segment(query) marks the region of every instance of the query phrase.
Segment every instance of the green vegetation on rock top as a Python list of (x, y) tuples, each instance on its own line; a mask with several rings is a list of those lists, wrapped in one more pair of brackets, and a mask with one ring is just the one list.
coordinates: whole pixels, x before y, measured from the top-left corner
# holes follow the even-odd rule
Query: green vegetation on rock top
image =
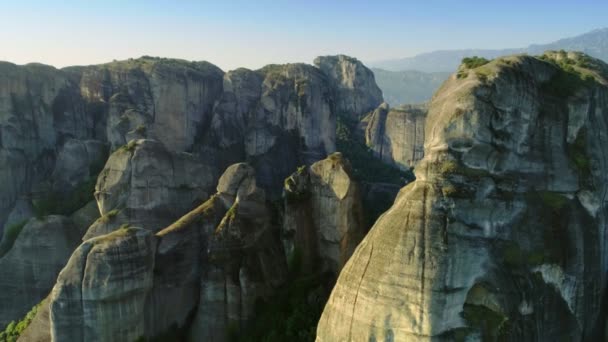
[(46, 299), (36, 305), (26, 314), (24, 318), (17, 322), (13, 321), (8, 324), (4, 331), (0, 332), (0, 342), (13, 342), (17, 341), (19, 337), (23, 332), (30, 324), (36, 315), (38, 311), (43, 304)]
[(473, 69), (484, 65), (490, 62), (491, 61), (485, 58), (476, 56), (471, 56), (473, 57), (466, 57), (462, 59), (462, 63), (466, 68)]

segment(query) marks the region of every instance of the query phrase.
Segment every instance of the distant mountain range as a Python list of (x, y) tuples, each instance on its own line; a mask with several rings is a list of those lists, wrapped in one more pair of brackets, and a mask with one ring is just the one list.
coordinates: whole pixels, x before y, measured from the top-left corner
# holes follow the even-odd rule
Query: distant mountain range
[(493, 59), (500, 56), (521, 53), (525, 53), (533, 55), (539, 55), (548, 50), (571, 50), (580, 51), (608, 62), (608, 28), (599, 29), (574, 37), (562, 39), (548, 44), (534, 44), (525, 48), (503, 49), (499, 50), (479, 49), (447, 50), (437, 51), (421, 54), (411, 57), (367, 63), (373, 70), (378, 86), (382, 89), (385, 101), (392, 106), (409, 103), (419, 103), (428, 101), (436, 90), (450, 74), (455, 71), (464, 57), (477, 56)]
[(392, 106), (403, 104), (411, 104), (422, 103), (428, 101), (432, 95), (441, 84), (447, 79), (450, 74), (449, 72), (433, 72), (429, 73), (411, 70), (407, 71), (389, 71), (376, 68), (372, 68), (378, 85), (383, 92), (384, 100)]
[(458, 66), (463, 58), (469, 56), (478, 56), (488, 58), (495, 58), (499, 56), (520, 53), (526, 53), (534, 55), (541, 54), (547, 50), (559, 50), (559, 49), (580, 51), (594, 57), (608, 61), (608, 28), (599, 29), (577, 36), (563, 39), (547, 44), (534, 44), (524, 48), (501, 49), (497, 50), (481, 49), (445, 50), (429, 52), (410, 57), (366, 63), (370, 66), (390, 71), (415, 70), (425, 72), (453, 72)]

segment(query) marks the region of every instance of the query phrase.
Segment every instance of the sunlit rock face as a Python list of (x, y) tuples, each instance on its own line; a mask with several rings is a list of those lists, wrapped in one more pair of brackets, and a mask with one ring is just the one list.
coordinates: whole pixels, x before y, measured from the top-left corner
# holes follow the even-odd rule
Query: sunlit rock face
[(382, 92), (376, 83), (373, 72), (356, 59), (345, 55), (338, 55), (336, 56), (324, 56), (318, 57), (314, 60), (314, 64), (326, 74), (327, 74), (335, 87), (336, 95), (336, 107), (339, 112), (355, 119), (360, 119), (366, 114), (374, 109), (383, 102)]
[(379, 219), (343, 269), (324, 311), (317, 330), (317, 341), (484, 341), (505, 340), (510, 341), (601, 340), (604, 321), (600, 307), (605, 294), (607, 258), (605, 205), (602, 199), (607, 186), (606, 161), (608, 110), (608, 65), (581, 54), (550, 52), (539, 58), (524, 56), (505, 57), (477, 67), (462, 66), (438, 91), (431, 102), (426, 123), (424, 156), (415, 169), (417, 180), (403, 188), (391, 208)]
[[(155, 337), (179, 327), (194, 340), (225, 341), (230, 326), (238, 327), (247, 323), (252, 316), (256, 301), (270, 296), (286, 281), (287, 265), (279, 235), (279, 229), (263, 189), (257, 186), (255, 171), (249, 164), (239, 163), (229, 167), (219, 180), (216, 193), (205, 202), (160, 231), (124, 225), (106, 234), (87, 239), (76, 249), (59, 275), (49, 300), (50, 314), (50, 331), (54, 341), (132, 341), (140, 337)], [(125, 319), (115, 320), (122, 315), (126, 315)]]
[(424, 152), (424, 132), (427, 110), (427, 105), (408, 105), (395, 108), (390, 108), (385, 102), (366, 117), (365, 139), (367, 144), (381, 160), (388, 164), (391, 164), (403, 170), (408, 170), (416, 165), (417, 162), (423, 158)]
[(323, 160), (315, 163), (309, 167), (302, 167), (285, 181), (285, 210), (283, 222), (283, 242), (289, 259), (300, 258), (304, 272), (313, 273), (323, 271), (328, 272), (336, 277), (364, 235), (360, 185), (353, 179), (350, 163), (339, 153), (335, 153)]
[(287, 64), (285, 65), (270, 65), (255, 71), (239, 69), (227, 73), (224, 78), (224, 86), (225, 92), (215, 108), (209, 135), (209, 143), (222, 151), (218, 156), (219, 163), (229, 163), (245, 159), (255, 168), (259, 184), (273, 195), (279, 195), (283, 180), (298, 166), (311, 163), (324, 158), (327, 154), (335, 151), (335, 129), (336, 121), (334, 89), (328, 77), (319, 69), (307, 64)]

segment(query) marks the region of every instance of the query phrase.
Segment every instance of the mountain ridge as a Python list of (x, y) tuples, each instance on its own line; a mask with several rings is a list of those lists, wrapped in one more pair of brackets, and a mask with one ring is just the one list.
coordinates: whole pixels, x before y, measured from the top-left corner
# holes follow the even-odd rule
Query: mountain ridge
[(423, 53), (408, 57), (366, 62), (367, 65), (373, 68), (379, 68), (391, 71), (400, 71), (413, 70), (425, 72), (453, 72), (458, 66), (462, 58), (476, 55), (485, 58), (493, 58), (520, 53), (537, 54), (541, 54), (547, 50), (576, 50), (584, 53), (599, 59), (608, 60), (608, 27), (597, 29), (578, 35), (561, 39), (544, 44), (531, 44), (526, 47), (498, 49), (477, 49), (437, 50)]

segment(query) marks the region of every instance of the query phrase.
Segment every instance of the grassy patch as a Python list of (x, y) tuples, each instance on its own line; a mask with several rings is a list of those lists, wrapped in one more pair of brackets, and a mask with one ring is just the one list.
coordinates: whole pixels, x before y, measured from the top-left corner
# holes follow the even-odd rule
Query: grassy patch
[(435, 164), (437, 171), (442, 174), (452, 174), (459, 175), (471, 178), (478, 178), (486, 176), (490, 176), (489, 175), (488, 171), (483, 169), (475, 169), (471, 168), (461, 165), (457, 162), (452, 160), (445, 160), (447, 161), (442, 161)]
[(509, 322), (508, 318), (502, 314), (493, 311), (484, 306), (468, 304), (464, 304), (462, 315), (470, 326), (479, 329), (482, 334), (483, 341), (496, 341), (507, 333), (509, 326)]
[(24, 220), (19, 222), (11, 224), (5, 228), (4, 234), (1, 242), (0, 243), (0, 257), (4, 256), (12, 247), (15, 241), (28, 221), (29, 220)]
[(383, 162), (375, 156), (373, 152), (365, 143), (362, 139), (354, 134), (358, 122), (340, 114), (337, 121), (337, 150), (342, 153), (344, 157), (350, 161), (353, 171), (353, 175), (356, 180), (373, 183), (377, 182), (382, 183), (390, 183), (402, 186), (415, 179), (411, 171), (405, 172)]
[[(359, 137), (354, 133), (359, 122), (343, 115), (338, 115), (336, 140), (337, 149), (350, 162), (352, 174), (354, 179), (359, 182), (376, 183), (388, 183), (397, 185), (401, 187), (415, 179), (414, 175), (412, 171), (403, 171), (391, 165), (385, 163), (375, 156), (373, 151), (367, 146), (361, 137)], [(372, 201), (365, 197), (363, 199), (364, 216), (368, 227), (370, 227), (382, 213), (389, 209), (393, 203), (392, 199), (385, 201)]]
[(556, 211), (561, 209), (568, 203), (569, 199), (559, 193), (548, 191), (539, 191), (538, 194), (544, 205)]
[(36, 217), (40, 218), (49, 215), (60, 215), (69, 216), (92, 200), (94, 200), (94, 193), (97, 177), (90, 177), (92, 178), (78, 185), (75, 189), (70, 192), (65, 194), (61, 194), (53, 192), (44, 197), (33, 202)]
[(99, 219), (101, 223), (108, 223), (112, 221), (120, 212), (120, 210), (116, 209), (114, 209), (108, 212)]
[(136, 140), (132, 140), (118, 148), (119, 151), (129, 152), (129, 153), (133, 152), (136, 148), (137, 147), (137, 143)]
[(473, 57), (466, 57), (462, 59), (462, 63), (465, 67), (470, 69), (474, 69), (489, 63), (491, 61), (485, 58), (476, 56), (471, 56)]
[(572, 143), (567, 145), (567, 151), (573, 166), (574, 166), (577, 171), (579, 175), (579, 179), (582, 187), (590, 186), (592, 181), (591, 168), (591, 161), (587, 152), (586, 146), (587, 142), (587, 134), (585, 128), (581, 128), (576, 138)]
[(273, 342), (291, 341), (296, 342), (314, 342), (316, 334), (316, 327), (324, 306), (328, 293), (321, 285), (323, 281), (323, 276), (312, 276), (310, 277), (297, 277), (288, 282), (276, 295), (265, 301), (259, 299), (256, 303), (254, 318), (241, 333), (232, 335), (232, 341), (245, 342), (252, 342), (256, 341)]
[(560, 59), (559, 61), (547, 55), (541, 55), (540, 59), (554, 65), (559, 69), (553, 77), (542, 85), (542, 90), (546, 93), (559, 98), (566, 98), (575, 94), (580, 89), (586, 86), (592, 86), (595, 82), (595, 78), (587, 68), (591, 66), (589, 57), (583, 56), (576, 60), (568, 58), (566, 51), (559, 51)]
[(43, 304), (44, 300), (38, 304), (33, 307), (25, 316), (24, 318), (17, 322), (13, 321), (8, 324), (4, 331), (0, 332), (0, 341), (5, 342), (12, 342), (16, 341), (23, 332), (31, 323), (40, 308)]

